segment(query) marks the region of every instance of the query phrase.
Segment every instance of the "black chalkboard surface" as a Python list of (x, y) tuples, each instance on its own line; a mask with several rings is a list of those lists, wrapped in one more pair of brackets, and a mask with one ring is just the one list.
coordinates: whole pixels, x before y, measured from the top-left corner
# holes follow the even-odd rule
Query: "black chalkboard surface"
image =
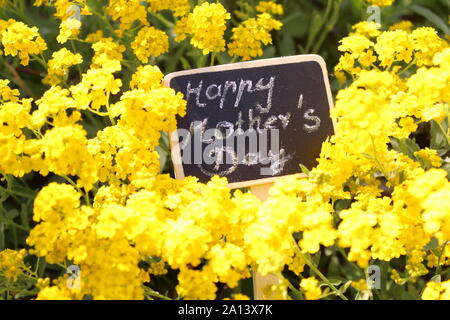
[(178, 130), (171, 134), (172, 159), (174, 163), (176, 177), (182, 179), (186, 176), (195, 176), (202, 182), (208, 182), (213, 175), (226, 176), (231, 187), (242, 187), (271, 182), (277, 177), (300, 173), (300, 163), (309, 168), (315, 166), (323, 143), (327, 137), (333, 134), (333, 123), (330, 117), (330, 109), (333, 105), (325, 63), (321, 57), (316, 55), (295, 56), (238, 63), (171, 73), (165, 77), (165, 84), (182, 93), (187, 101), (187, 116), (178, 119)]

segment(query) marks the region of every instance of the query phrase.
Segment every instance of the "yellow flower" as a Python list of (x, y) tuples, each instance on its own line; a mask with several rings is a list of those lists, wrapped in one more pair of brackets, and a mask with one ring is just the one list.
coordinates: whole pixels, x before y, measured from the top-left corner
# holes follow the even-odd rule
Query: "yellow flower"
[(169, 46), (168, 37), (166, 33), (160, 30), (155, 29), (155, 28), (151, 26), (149, 27), (145, 27), (140, 30), (131, 44), (133, 51), (140, 61), (147, 64), (149, 57), (153, 56), (157, 57), (162, 54), (167, 52)]
[(360, 291), (364, 291), (368, 290), (367, 281), (366, 279), (361, 279), (357, 281), (352, 281), (351, 286)]
[(223, 246), (219, 245), (215, 245), (211, 250), (209, 254), (209, 264), (213, 272), (217, 275), (220, 282), (225, 283), (232, 289), (238, 285), (238, 281), (242, 278), (242, 274), (244, 274), (247, 267), (247, 263), (244, 251), (243, 249), (233, 244), (228, 243)]
[(59, 287), (55, 286), (48, 287), (42, 288), (39, 292), (37, 299), (38, 300), (72, 300), (72, 298), (68, 290), (60, 289)]
[(438, 36), (437, 31), (432, 28), (428, 27), (422, 27), (413, 31), (410, 36), (413, 44), (414, 51), (415, 51), (414, 55), (418, 66), (429, 65), (427, 66), (433, 65), (433, 59), (436, 54), (449, 47), (447, 43)]
[(355, 30), (355, 33), (365, 36), (369, 38), (373, 38), (378, 36), (381, 34), (381, 30), (380, 32), (381, 25), (379, 23), (364, 21), (362, 21), (352, 26), (352, 29)]
[(321, 298), (322, 293), (320, 287), (317, 285), (319, 284), (318, 280), (313, 277), (308, 277), (310, 278), (305, 278), (301, 280), (300, 284), (300, 288), (304, 291), (306, 301), (307, 300), (317, 300)]
[(69, 68), (74, 65), (81, 64), (83, 60), (81, 54), (74, 54), (65, 48), (63, 48), (58, 51), (53, 52), (52, 57), (48, 62), (48, 69), (46, 77), (42, 81), (46, 84), (53, 85), (57, 85), (61, 83), (68, 75)]
[(104, 39), (104, 35), (102, 30), (98, 30), (94, 32), (87, 35), (85, 39), (85, 41), (94, 43), (95, 42), (100, 41), (103, 37)]
[(436, 150), (427, 148), (425, 148), (414, 153), (415, 156), (431, 164), (431, 166), (436, 167), (440, 167), (442, 163), (442, 159), (439, 156)]
[(263, 13), (269, 13), (277, 15), (283, 15), (284, 12), (283, 7), (283, 6), (272, 1), (260, 1), (256, 7), (256, 11)]
[(393, 269), (391, 273), (391, 278), (396, 284), (400, 284), (400, 285), (404, 283), (405, 281), (406, 280), (402, 278), (399, 273), (396, 269)]
[(283, 26), (281, 22), (273, 18), (268, 13), (263, 13), (254, 18), (247, 19), (237, 27), (233, 28), (233, 34), (231, 38), (231, 42), (228, 45), (228, 51), (231, 56), (239, 56), (243, 58), (243, 60), (249, 60), (253, 57), (261, 56), (263, 54), (262, 45), (267, 45), (272, 43), (272, 39), (270, 33), (273, 30), (279, 30)]
[(214, 299), (217, 288), (214, 283), (215, 279), (214, 275), (209, 268), (205, 268), (202, 270), (193, 270), (186, 268), (182, 268), (178, 277), (179, 283), (176, 288), (179, 295), (187, 300), (210, 300)]
[(180, 42), (184, 40), (187, 36), (189, 32), (188, 24), (190, 15), (187, 15), (177, 20), (174, 30), (175, 37), (175, 41)]
[(145, 7), (142, 1), (136, 0), (111, 0), (106, 8), (106, 12), (110, 15), (113, 20), (120, 22), (119, 30), (115, 30), (119, 36), (122, 36), (125, 31), (130, 29), (135, 21), (138, 21), (145, 26), (149, 25), (147, 18), (147, 12)]
[(147, 0), (147, 1), (150, 5), (148, 10), (152, 12), (155, 12), (163, 10), (171, 10), (174, 14), (176, 16), (182, 16), (186, 14), (190, 9), (190, 5), (189, 0)]
[(21, 22), (17, 22), (13, 20), (9, 20), (7, 26), (3, 31), (0, 38), (4, 48), (5, 55), (19, 56), (21, 65), (28, 65), (29, 61), (30, 55), (39, 55), (48, 48), (43, 38), (39, 35), (37, 27), (29, 27)]
[(425, 300), (449, 300), (450, 298), (450, 280), (443, 282), (434, 282), (432, 281), (427, 283), (425, 288), (422, 294), (422, 299)]
[(61, 22), (60, 28), (60, 32), (57, 38), (58, 43), (64, 44), (66, 42), (71, 38), (78, 35), (80, 31), (81, 26), (81, 22), (77, 19), (73, 18), (69, 18)]
[(392, 5), (395, 1), (396, 0), (368, 0), (369, 3), (373, 5), (380, 6), (388, 6)]
[(133, 75), (130, 83), (130, 87), (134, 89), (135, 88), (147, 90), (155, 89), (161, 87), (161, 83), (163, 79), (164, 75), (157, 66), (145, 65), (147, 66), (139, 66), (136, 71)]
[(407, 32), (410, 32), (413, 26), (413, 24), (411, 21), (407, 20), (403, 20), (389, 27), (389, 30), (393, 31), (396, 30), (403, 30)]
[(205, 2), (195, 7), (192, 13), (178, 21), (175, 31), (177, 41), (183, 40), (186, 34), (192, 37), (190, 41), (192, 45), (202, 50), (204, 55), (208, 54), (211, 52), (219, 52), (225, 50), (225, 46), (224, 33), (226, 29), (226, 23), (231, 17), (221, 3), (211, 3)]
[(9, 249), (4, 249), (6, 250), (0, 251), (0, 272), (4, 274), (7, 278), (15, 282), (22, 272), (25, 267), (23, 260), (26, 254), (26, 250), (24, 249), (17, 251)]
[(375, 51), (377, 52), (379, 60), (381, 61), (381, 66), (386, 67), (397, 61), (403, 61), (407, 63), (411, 63), (413, 52), (413, 43), (410, 38), (407, 32), (400, 30), (396, 30), (394, 31), (387, 31), (381, 34), (377, 40), (377, 42), (375, 45)]
[(15, 89), (11, 89), (9, 86), (10, 81), (8, 80), (0, 80), (0, 99), (4, 101), (2, 102), (12, 101), (14, 102), (18, 100), (18, 97), (20, 93), (19, 90)]

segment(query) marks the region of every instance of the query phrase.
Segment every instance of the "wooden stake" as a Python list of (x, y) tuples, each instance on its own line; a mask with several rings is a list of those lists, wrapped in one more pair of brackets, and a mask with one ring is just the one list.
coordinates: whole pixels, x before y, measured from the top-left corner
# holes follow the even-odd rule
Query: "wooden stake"
[[(253, 272), (253, 284), (254, 300), (268, 300), (273, 298), (274, 293), (267, 297), (262, 290), (267, 286), (280, 284), (280, 280), (276, 276), (268, 275), (264, 276), (257, 272)], [(268, 198), (269, 190), (273, 183), (257, 185), (250, 187), (251, 192), (263, 202)]]

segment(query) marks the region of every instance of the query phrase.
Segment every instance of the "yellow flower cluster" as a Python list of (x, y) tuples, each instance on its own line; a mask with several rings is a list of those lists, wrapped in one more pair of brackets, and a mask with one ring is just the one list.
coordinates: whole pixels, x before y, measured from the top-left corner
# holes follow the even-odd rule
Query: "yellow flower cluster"
[(246, 20), (237, 27), (233, 28), (233, 34), (231, 38), (231, 41), (228, 46), (228, 51), (231, 56), (239, 56), (243, 58), (243, 60), (249, 60), (253, 57), (259, 56), (263, 54), (262, 45), (272, 44), (272, 39), (270, 33), (273, 30), (279, 30), (283, 24), (266, 13), (262, 13), (255, 18), (251, 18)]
[[(414, 62), (417, 66), (432, 66), (435, 55), (448, 47), (448, 43), (439, 37), (437, 33), (433, 28), (427, 27), (417, 28), (411, 32), (403, 30), (400, 28), (384, 32), (378, 30), (373, 23), (362, 22), (354, 26), (355, 31), (349, 37), (342, 39), (338, 48), (343, 54), (335, 71), (345, 71), (354, 74), (360, 73), (361, 69), (366, 69), (378, 63), (382, 68), (388, 69), (395, 64), (403, 62), (408, 63)], [(396, 70), (401, 70), (396, 64)]]
[(114, 21), (118, 21), (120, 24), (117, 32), (120, 36), (127, 30), (129, 30), (135, 21), (138, 21), (145, 26), (149, 25), (147, 18), (147, 11), (144, 5), (144, 2), (139, 0), (111, 0), (106, 8), (106, 12)]
[(300, 283), (300, 287), (304, 290), (306, 300), (316, 300), (320, 299), (322, 293), (320, 287), (317, 285), (319, 284), (318, 280), (313, 277), (309, 277), (311, 278), (306, 278), (302, 279)]
[(224, 33), (226, 29), (226, 22), (231, 17), (221, 3), (211, 3), (205, 2), (194, 8), (193, 12), (182, 18), (178, 22), (175, 31), (177, 35), (177, 40), (182, 41), (187, 35), (191, 36), (191, 44), (202, 50), (203, 54), (207, 54), (211, 52), (219, 52), (225, 50), (225, 46)]
[(283, 15), (284, 11), (282, 5), (276, 3), (271, 1), (262, 1), (260, 2), (259, 2), (255, 9), (256, 9), (256, 11), (263, 13), (269, 13), (277, 15)]
[(150, 56), (157, 57), (162, 54), (167, 52), (169, 47), (169, 42), (168, 37), (166, 33), (151, 26), (149, 27), (145, 27), (140, 30), (134, 40), (131, 44), (131, 46), (136, 56), (142, 63), (147, 63)]
[(15, 281), (22, 273), (22, 271), (25, 267), (23, 260), (26, 254), (26, 250), (24, 249), (18, 251), (7, 249), (0, 252), (0, 272), (4, 274), (8, 279)]
[(431, 282), (427, 283), (426, 287), (423, 292), (422, 295), (422, 299), (425, 300), (450, 300), (450, 280), (443, 282)]
[(43, 79), (43, 83), (51, 85), (57, 85), (66, 80), (68, 75), (69, 69), (72, 66), (77, 65), (82, 63), (82, 56), (79, 54), (74, 54), (65, 48), (60, 49), (60, 50), (53, 52), (52, 57), (48, 62), (48, 68), (46, 77)]
[(380, 6), (385, 7), (383, 6), (388, 6), (392, 5), (395, 1), (396, 0), (368, 0), (369, 3), (373, 5)]
[(8, 80), (0, 80), (0, 95), (1, 99), (3, 102), (10, 101), (17, 101), (17, 97), (18, 97), (20, 93), (19, 90), (15, 89), (11, 89), (9, 86), (10, 81)]
[(60, 32), (58, 36), (57, 37), (57, 41), (62, 44), (63, 44), (68, 41), (68, 39), (73, 37), (79, 34), (81, 26), (81, 22), (77, 19), (73, 18), (70, 18), (63, 21), (62, 22), (60, 26)]
[[(176, 37), (176, 41), (183, 41), (187, 36), (191, 36), (191, 44), (203, 51), (203, 55), (212, 52), (220, 52), (225, 50), (226, 45), (224, 37), (224, 33), (226, 29), (226, 22), (230, 19), (230, 15), (220, 3), (212, 4), (205, 2), (199, 6), (195, 7), (193, 12), (179, 19), (174, 30)], [(232, 29), (232, 36), (228, 45), (228, 52), (231, 56), (240, 57), (244, 60), (248, 60), (253, 57), (261, 56), (263, 52), (261, 47), (272, 43), (271, 30), (280, 30), (282, 23), (271, 16), (271, 14), (283, 15), (283, 6), (270, 1), (261, 1), (255, 9), (261, 13), (254, 18), (250, 18), (244, 21), (236, 27)]]
[(183, 16), (188, 13), (190, 9), (190, 5), (189, 0), (147, 0), (150, 6), (149, 7), (149, 11), (157, 12), (158, 11), (165, 10), (169, 10), (173, 11), (175, 16)]
[(30, 55), (38, 55), (48, 48), (43, 38), (39, 35), (37, 27), (29, 27), (22, 22), (11, 19), (7, 21), (0, 19), (0, 42), (4, 48), (4, 54), (6, 55), (19, 56), (21, 65), (29, 65)]
[(78, 0), (74, 1), (68, 0), (34, 0), (34, 6), (50, 6), (55, 9), (54, 16), (60, 20), (63, 21), (73, 17), (76, 11), (77, 7), (80, 9), (80, 15), (90, 15), (91, 13), (86, 3), (86, 0)]
[[(441, 166), (442, 160), (434, 150), (426, 149), (415, 152), (418, 161), (388, 148), (392, 138), (403, 139), (415, 131), (419, 123), (432, 120), (441, 121), (449, 116), (449, 67), (450, 50), (446, 42), (438, 38), (435, 31), (428, 28), (420, 28), (410, 34), (403, 31), (389, 31), (379, 34), (377, 42), (373, 43), (366, 32), (357, 32), (342, 40), (340, 48), (345, 53), (336, 71), (345, 70), (353, 74), (355, 80), (348, 88), (340, 91), (332, 115), (336, 121), (336, 134), (324, 144), (318, 166), (310, 172), (308, 182), (286, 180), (277, 184), (272, 193), (278, 200), (278, 207), (283, 208), (288, 200), (277, 190), (285, 190), (288, 185), (292, 195), (304, 199), (302, 203), (311, 203), (311, 199), (320, 196), (322, 201), (307, 206), (309, 211), (328, 212), (330, 221), (333, 209), (324, 210), (323, 203), (334, 202), (346, 199), (352, 199), (351, 207), (339, 212), (340, 223), (336, 227), (336, 237), (338, 245), (343, 248), (349, 248), (348, 259), (356, 262), (361, 267), (366, 267), (372, 259), (388, 260), (402, 256), (408, 256), (407, 274), (412, 279), (428, 272), (423, 263), (426, 252), (421, 249), (435, 237), (441, 246), (449, 240), (450, 210), (447, 202), (450, 184), (445, 170), (429, 168)], [(417, 71), (408, 78), (400, 76), (403, 68), (389, 68), (393, 61), (411, 62), (415, 54)], [(433, 43), (414, 45), (414, 39), (423, 32), (434, 39)], [(381, 61), (379, 69), (370, 69), (374, 61)], [(322, 230), (319, 239), (325, 239), (330, 232)], [(366, 60), (367, 54), (373, 58), (369, 64)], [(343, 69), (347, 59), (353, 61)], [(357, 58), (360, 64), (356, 69), (354, 62)], [(368, 30), (359, 24), (357, 30)], [(388, 189), (391, 196), (382, 195)], [(300, 241), (300, 248), (308, 250)], [(430, 109), (436, 111), (430, 117)]]

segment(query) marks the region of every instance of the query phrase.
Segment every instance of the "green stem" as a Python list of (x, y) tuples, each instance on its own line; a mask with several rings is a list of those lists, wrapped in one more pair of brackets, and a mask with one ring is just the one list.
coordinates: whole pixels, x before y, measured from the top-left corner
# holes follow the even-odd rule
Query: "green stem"
[(91, 207), (91, 204), (89, 195), (89, 191), (85, 190), (86, 201), (87, 205)]
[(0, 217), (0, 221), (1, 221), (14, 227), (24, 231), (29, 231), (29, 229), (24, 227), (23, 226), (18, 224), (11, 220), (3, 217), (1, 215)]
[(414, 58), (408, 66), (401, 71), (398, 75), (400, 76), (411, 68), (416, 62), (416, 58)]
[(444, 135), (446, 139), (449, 146), (450, 146), (450, 137), (443, 127), (442, 124), (437, 121), (434, 122), (438, 125), (438, 126), (441, 131)]
[(303, 254), (299, 248), (295, 240), (296, 239), (292, 239), (294, 249), (298, 256), (300, 256), (314, 273), (320, 278), (330, 287), (333, 292), (343, 300), (348, 300), (348, 298), (339, 291), (322, 273), (314, 264), (311, 260), (308, 254)]
[(238, 60), (239, 56), (235, 55), (234, 55), (230, 61), (229, 63), (231, 64), (236, 62)]
[(376, 163), (383, 175), (391, 185), (393, 185), (390, 180), (390, 179), (387, 174), (384, 167), (380, 161), (379, 160), (377, 156), (377, 152), (374, 140), (371, 134), (369, 134), (370, 138), (371, 138), (371, 142), (374, 154), (374, 158)]
[(363, 276), (364, 274), (364, 272), (354, 263), (350, 261), (349, 260), (347, 255), (344, 250), (340, 246), (338, 249), (339, 252), (346, 260), (357, 272), (362, 274)]
[(442, 269), (441, 262), (442, 256), (445, 251), (447, 243), (448, 242), (444, 242), (443, 247), (439, 255), (438, 260), (438, 265), (436, 269), (435, 274), (436, 275), (440, 274)]
[[(77, 64), (77, 69), (79, 74), (79, 78), (81, 82), (82, 77), (82, 73), (81, 69), (80, 64)], [(77, 53), (77, 52), (74, 41), (73, 40), (72, 38), (70, 41), (70, 42), (73, 50), (76, 55)]]
[(14, 13), (22, 19), (27, 25), (32, 26), (33, 24), (33, 22), (22, 12), (21, 11), (19, 7), (15, 5), (16, 4), (12, 1), (8, 1), (7, 0), (6, 5), (3, 9), (8, 10)]
[(286, 281), (288, 286), (296, 297), (301, 300), (303, 300), (304, 299), (303, 294), (301, 291), (294, 287), (295, 286), (280, 273), (276, 275), (278, 276), (278, 277), (285, 280)]
[(85, 200), (87, 205), (90, 206), (89, 199), (89, 198), (83, 190), (78, 187), (78, 186), (72, 179), (65, 175), (59, 175), (63, 178), (70, 184), (83, 196)]
[(172, 299), (153, 290), (145, 286), (143, 286), (144, 290), (144, 295), (147, 296), (148, 296), (161, 299), (164, 300), (172, 300)]
[(170, 28), (174, 28), (175, 26), (176, 25), (172, 22), (166, 19), (162, 14), (158, 13), (152, 13), (150, 14), (156, 18), (167, 27)]
[(47, 62), (46, 64), (45, 60), (37, 55), (32, 55), (33, 59), (35, 60), (46, 70), (48, 69)]
[(0, 191), (2, 191), (11, 194), (27, 198), (32, 199), (34, 199), (34, 195), (28, 194), (13, 190), (6, 189), (1, 186), (0, 187)]
[(110, 96), (110, 92), (108, 90), (107, 95), (106, 107), (108, 115), (108, 116), (110, 120), (112, 125), (115, 126), (116, 124), (115, 120), (114, 119), (110, 112), (109, 103)]

